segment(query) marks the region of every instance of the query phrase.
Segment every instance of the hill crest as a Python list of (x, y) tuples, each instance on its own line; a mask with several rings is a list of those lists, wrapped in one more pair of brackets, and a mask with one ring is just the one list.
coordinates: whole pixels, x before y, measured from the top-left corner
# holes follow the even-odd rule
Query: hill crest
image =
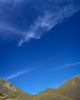
[(80, 74), (78, 75), (77, 75), (73, 77), (72, 77), (66, 81), (58, 87), (56, 89), (48, 88), (47, 88), (43, 91), (39, 92), (39, 93), (34, 95), (26, 93), (22, 90), (17, 87), (7, 80), (5, 79), (0, 78), (0, 100), (80, 100)]

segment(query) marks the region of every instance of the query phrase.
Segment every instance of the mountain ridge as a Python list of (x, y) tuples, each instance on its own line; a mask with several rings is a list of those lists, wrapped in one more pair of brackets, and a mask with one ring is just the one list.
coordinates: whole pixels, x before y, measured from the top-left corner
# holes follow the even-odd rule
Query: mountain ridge
[(80, 74), (79, 74), (75, 76), (70, 78), (70, 79), (67, 80), (58, 87), (54, 89), (52, 88), (46, 88), (45, 90), (38, 93), (34, 95), (24, 92), (22, 89), (20, 89), (7, 80), (5, 79), (0, 78), (0, 100), (80, 100)]

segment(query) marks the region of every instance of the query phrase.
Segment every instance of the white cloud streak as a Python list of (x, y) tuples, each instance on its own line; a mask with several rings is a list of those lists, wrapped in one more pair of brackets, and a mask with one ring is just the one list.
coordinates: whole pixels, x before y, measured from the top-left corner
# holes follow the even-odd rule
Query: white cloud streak
[[(21, 37), (21, 39), (18, 44), (18, 46), (20, 46), (25, 42), (27, 42), (33, 38), (36, 39), (40, 39), (40, 38), (44, 33), (49, 31), (51, 29), (56, 25), (59, 23), (63, 22), (65, 18), (72, 16), (73, 14), (79, 11), (80, 11), (80, 1), (78, 0), (58, 0), (60, 1), (56, 0), (48, 0), (45, 2), (44, 0), (42, 1), (37, 2), (36, 0), (35, 1), (31, 0), (7, 0), (9, 1), (5, 0), (0, 0), (0, 30), (1, 32), (1, 29), (6, 31), (4, 33), (0, 32), (1, 33), (0, 34), (7, 33), (5, 34), (9, 35), (9, 33), (13, 35), (13, 34), (17, 34), (16, 35)], [(23, 27), (25, 27), (27, 23), (26, 22), (26, 20), (24, 21), (24, 16), (22, 18), (22, 14), (23, 16), (24, 14), (24, 10), (28, 4), (32, 4), (32, 8), (31, 6), (30, 9), (36, 8), (35, 13), (39, 10), (40, 12), (38, 15), (38, 16), (35, 20), (34, 22), (34, 18), (31, 24), (28, 25), (30, 26), (25, 29), (26, 28), (21, 28)], [(14, 21), (16, 17), (19, 18), (20, 18), (19, 23), (18, 25), (16, 21)], [(32, 15), (32, 12), (28, 12), (31, 13), (31, 16), (35, 16), (34, 15), (34, 14)], [(26, 14), (26, 19), (27, 17), (27, 16), (30, 17)], [(33, 6), (35, 3), (35, 7), (33, 7)], [(23, 26), (19, 26), (19, 24), (21, 25)], [(20, 33), (20, 28), (21, 30), (21, 31)], [(26, 11), (27, 13), (27, 8)], [(25, 22), (24, 24), (23, 22), (24, 22)], [(41, 4), (38, 4), (39, 3)], [(12, 20), (9, 20), (10, 19)], [(4, 36), (5, 38), (5, 35)]]
[[(39, 39), (42, 35), (44, 32), (48, 31), (53, 28), (53, 27), (59, 23), (61, 23), (64, 19), (64, 18), (72, 16), (72, 15), (80, 10), (80, 7), (77, 7), (80, 5), (76, 4), (76, 6), (72, 0), (70, 0), (69, 4), (64, 5), (66, 6), (60, 7), (62, 6), (57, 6), (58, 4), (56, 6), (56, 7), (51, 6), (53, 7), (47, 11), (46, 10), (42, 16), (38, 16), (37, 20), (35, 20), (34, 25), (33, 23), (30, 27), (30, 30), (29, 31), (25, 33), (25, 35), (21, 40), (18, 45), (21, 46), (24, 42), (28, 42), (31, 38)], [(54, 9), (57, 9), (55, 11), (51, 10)]]
[(55, 68), (54, 68), (48, 71), (53, 71), (57, 70), (68, 67), (73, 66), (79, 65), (80, 63), (80, 62), (76, 62), (78, 63), (67, 64), (63, 66)]
[(19, 76), (23, 74), (31, 72), (31, 70), (28, 70), (24, 71), (18, 72), (4, 79), (11, 79)]
[[(3, 21), (1, 22), (0, 20), (0, 29), (7, 31), (13, 32), (13, 35), (14, 34), (18, 34), (18, 32), (21, 33), (15, 29), (4, 22)], [(12, 33), (8, 33), (11, 34), (12, 34)]]

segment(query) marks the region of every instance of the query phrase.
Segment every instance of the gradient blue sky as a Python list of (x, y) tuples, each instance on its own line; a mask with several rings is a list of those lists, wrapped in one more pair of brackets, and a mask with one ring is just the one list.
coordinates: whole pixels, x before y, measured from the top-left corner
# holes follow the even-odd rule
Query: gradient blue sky
[(4, 0), (0, 0), (0, 77), (6, 79), (7, 79), (12, 83), (18, 87), (22, 89), (28, 93), (30, 93), (34, 94), (47, 88), (47, 87), (54, 88), (55, 88), (71, 77), (76, 76), (74, 75), (80, 74), (80, 0), (38, 0), (32, 1), (34, 0), (7, 0), (9, 1)]

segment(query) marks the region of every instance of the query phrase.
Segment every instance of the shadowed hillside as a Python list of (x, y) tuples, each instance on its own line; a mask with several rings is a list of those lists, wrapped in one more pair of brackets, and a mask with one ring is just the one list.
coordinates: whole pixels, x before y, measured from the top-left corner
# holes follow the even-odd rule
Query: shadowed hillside
[(58, 87), (56, 89), (48, 88), (43, 91), (39, 92), (39, 93), (34, 95), (26, 93), (22, 90), (18, 88), (14, 85), (12, 84), (8, 81), (4, 79), (1, 79), (0, 77), (0, 100), (80, 100), (80, 74), (78, 75), (76, 75), (76, 76), (69, 79), (62, 84)]

